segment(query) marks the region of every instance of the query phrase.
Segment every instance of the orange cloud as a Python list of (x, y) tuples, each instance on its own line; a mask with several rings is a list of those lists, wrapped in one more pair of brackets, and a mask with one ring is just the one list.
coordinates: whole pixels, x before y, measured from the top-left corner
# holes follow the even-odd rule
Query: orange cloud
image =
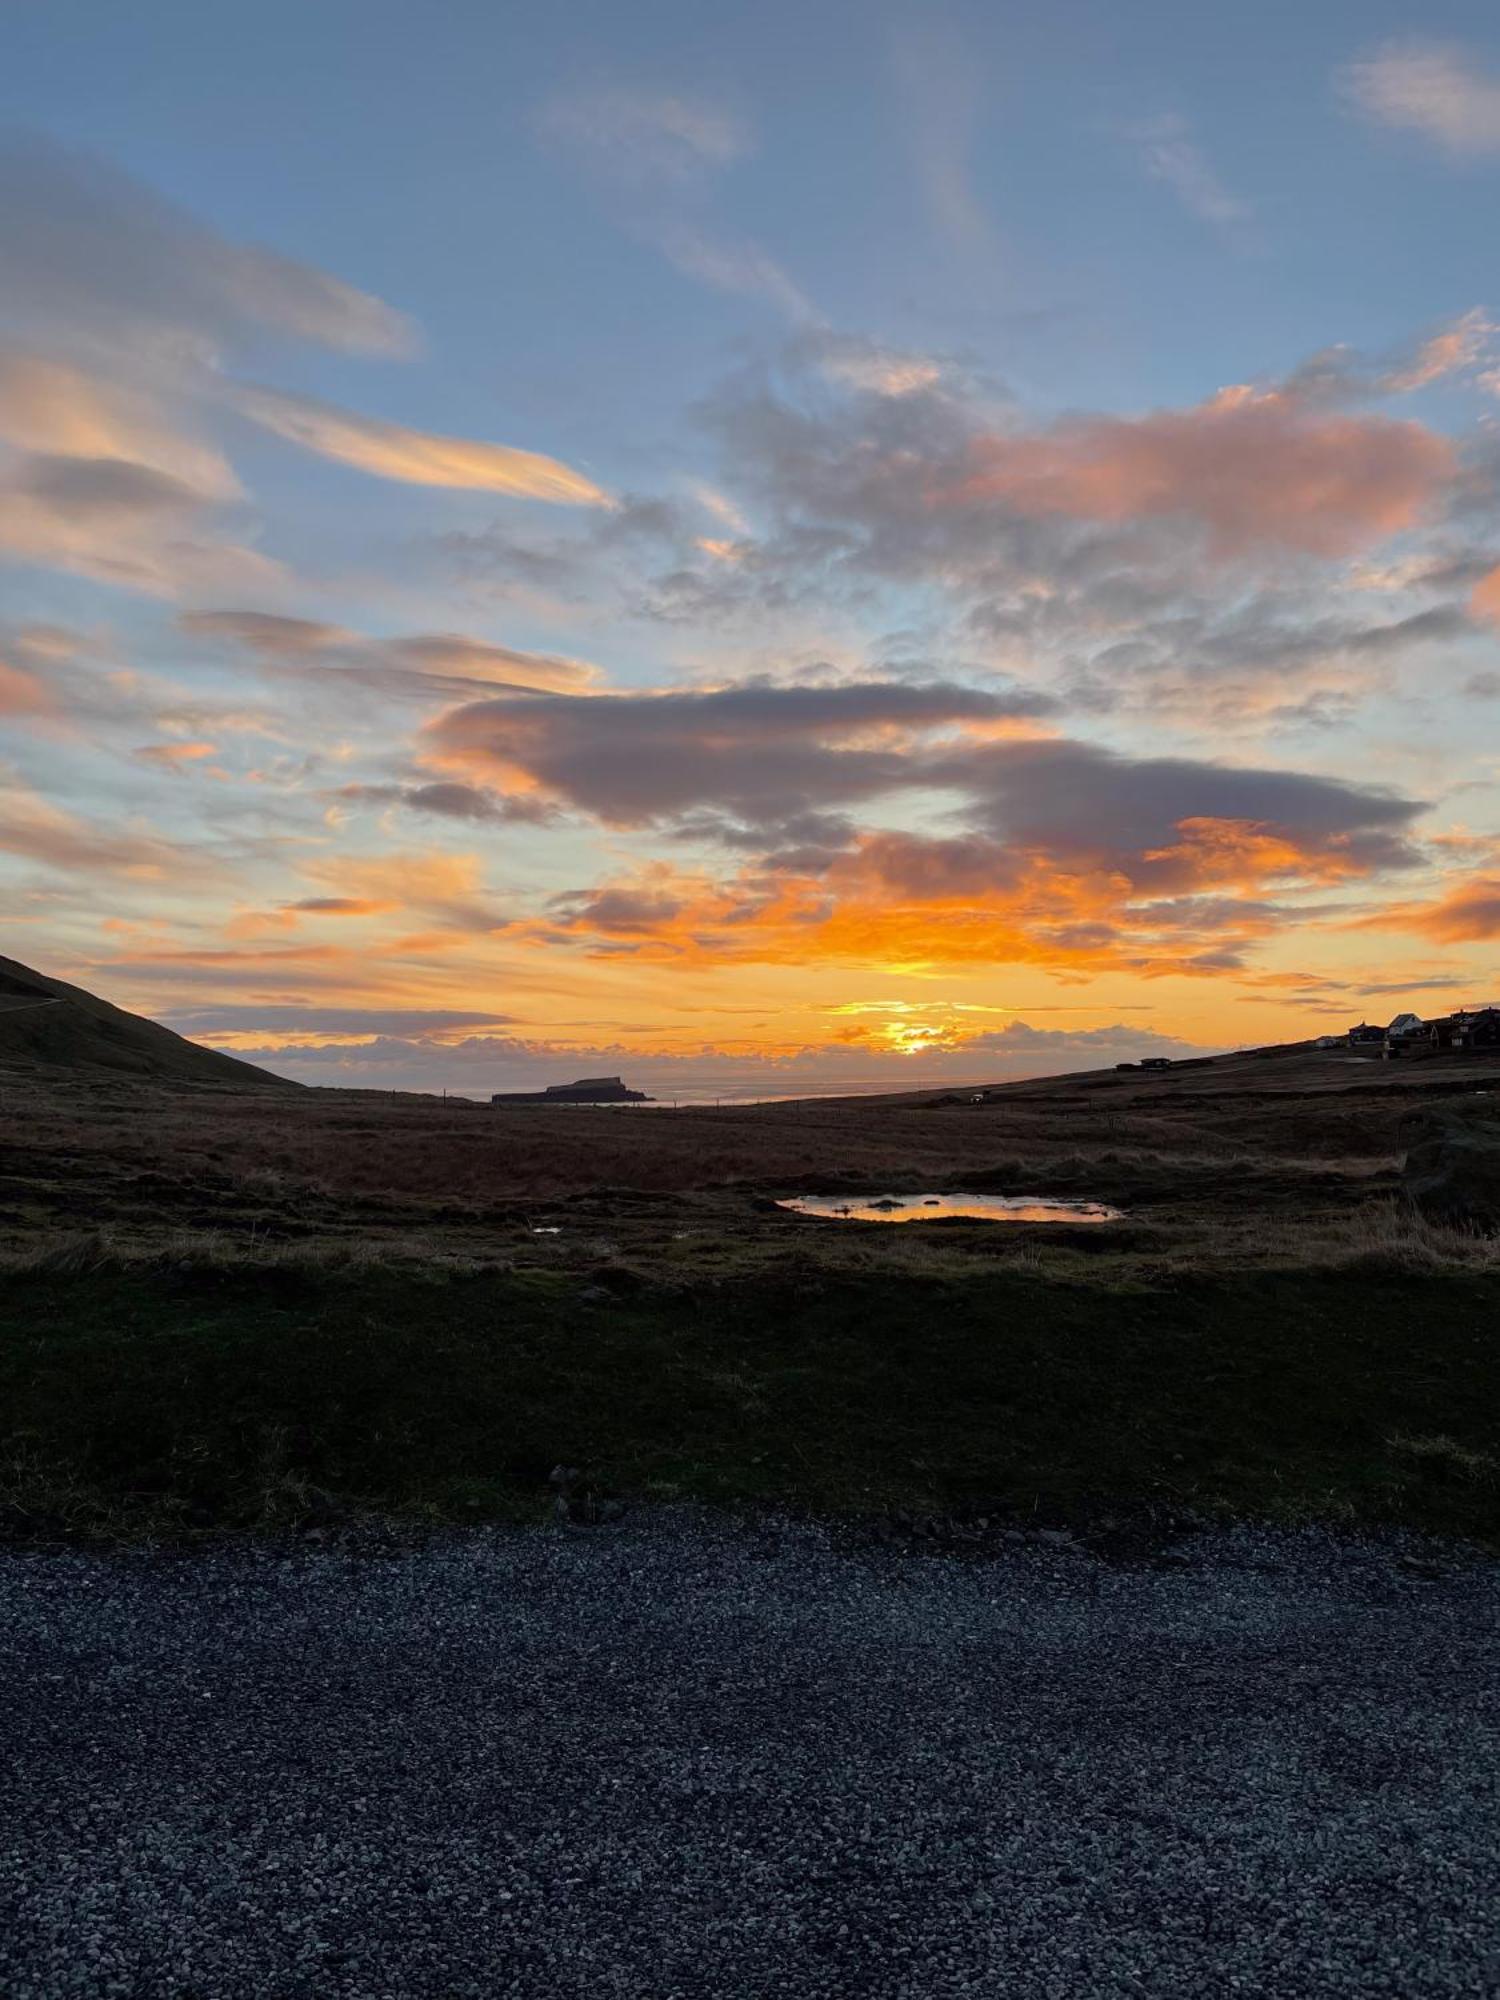
[(217, 745), (204, 741), (182, 741), (140, 746), (134, 753), (139, 759), (157, 764), (180, 776), (186, 767), (216, 755)]
[(172, 595), (186, 585), (224, 591), (266, 586), (280, 574), (271, 560), (219, 539), (215, 511), (241, 494), (238, 482), (223, 455), (170, 420), (152, 396), (31, 354), (0, 350), (0, 440), (15, 448), (0, 466), (0, 549), (13, 556), (157, 595)]
[(1500, 565), (1486, 574), (1474, 588), (1469, 599), (1471, 612), (1476, 616), (1500, 624)]
[(1423, 342), (1409, 365), (1387, 377), (1383, 386), (1392, 391), (1413, 391), (1427, 386), (1463, 369), (1476, 367), (1486, 359), (1490, 342), (1497, 329), (1481, 309), (1475, 307), (1448, 326)]
[(1481, 877), (1465, 882), (1429, 904), (1404, 904), (1357, 921), (1348, 928), (1359, 929), (1401, 928), (1415, 931), (1442, 943), (1474, 942), (1500, 937), (1500, 878)]
[(308, 450), (383, 478), (420, 485), (489, 491), (555, 503), (596, 506), (610, 505), (609, 495), (585, 475), (548, 456), (507, 446), (433, 434), (341, 410), (310, 398), (249, 386), (235, 390), (232, 402), (241, 415)]
[(995, 502), (1025, 514), (1119, 521), (1178, 516), (1200, 521), (1215, 555), (1228, 558), (1265, 545), (1332, 557), (1347, 554), (1413, 525), (1456, 469), (1453, 445), (1418, 423), (1377, 417), (1317, 414), (1284, 393), (1234, 388), (1186, 411), (1160, 411), (1135, 419), (1091, 417), (1065, 421), (1047, 432), (979, 439), (971, 447), (969, 469), (956, 480), (933, 485), (929, 502), (940, 509)]
[(532, 928), (533, 942), (554, 943), (561, 933), (593, 939), (601, 955), (710, 965), (727, 961), (797, 966), (832, 961), (907, 970), (936, 965), (1027, 964), (1072, 971), (1129, 970), (1144, 976), (1237, 972), (1240, 948), (1274, 930), (1285, 917), (1256, 893), (1289, 876), (1326, 880), (1359, 870), (1352, 855), (1339, 865), (1281, 833), (1232, 823), (1184, 822), (1182, 850), (1169, 858), (1174, 893), (1143, 900), (1123, 869), (1065, 866), (1043, 853), (1020, 853), (979, 835), (937, 840), (895, 832), (869, 833), (817, 875), (752, 866), (724, 881), (658, 863), (559, 901), (552, 923)]
[(56, 705), (44, 684), (33, 674), (0, 660), (0, 715), (15, 717), (53, 713)]
[(1251, 821), (1200, 817), (1179, 822), (1180, 840), (1170, 846), (1145, 852), (1143, 859), (1150, 864), (1169, 864), (1177, 884), (1183, 887), (1231, 887), (1252, 890), (1273, 881), (1295, 878), (1331, 884), (1369, 871), (1356, 854), (1331, 841), (1312, 849), (1284, 831)]
[(29, 353), (0, 351), (0, 437), (23, 451), (89, 461), (123, 461), (146, 466), (175, 477), (204, 499), (230, 500), (239, 494), (238, 482), (221, 452), (189, 435), (165, 415), (155, 400), (142, 392), (86, 374), (82, 370)]
[(20, 780), (8, 780), (0, 767), (0, 853), (11, 853), (29, 862), (62, 871), (154, 882), (208, 877), (211, 866), (195, 853), (144, 830), (87, 821), (57, 806)]

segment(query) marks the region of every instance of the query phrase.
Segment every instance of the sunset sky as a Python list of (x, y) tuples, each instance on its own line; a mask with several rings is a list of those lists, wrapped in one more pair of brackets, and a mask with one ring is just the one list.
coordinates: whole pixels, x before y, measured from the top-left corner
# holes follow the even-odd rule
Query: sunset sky
[(303, 0), (49, 3), (6, 8), (0, 91), (0, 950), (301, 1080), (488, 1093), (608, 1069), (661, 1094), (773, 1094), (1074, 1069), (1158, 1050), (1257, 1044), (1500, 994), (1500, 19), (1491, 5), (1069, 0), (1054, 5)]

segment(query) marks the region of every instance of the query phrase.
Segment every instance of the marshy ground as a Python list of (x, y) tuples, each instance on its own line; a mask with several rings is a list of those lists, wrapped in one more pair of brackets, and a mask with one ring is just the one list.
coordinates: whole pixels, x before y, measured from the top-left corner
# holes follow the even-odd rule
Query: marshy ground
[[(504, 1107), (338, 1092), (248, 1093), (12, 1072), (0, 1092), (6, 1519), (13, 1533), (201, 1532), (392, 1507), (430, 1520), (545, 1511), (554, 1464), (578, 1467), (580, 1493), (745, 1498), (870, 1515), (1201, 1509), (1410, 1522), (1488, 1536), (1500, 1526), (1500, 1370), (1492, 1351), (1500, 1245), (1420, 1221), (1401, 1192), (1402, 1118), (1414, 1103), (1462, 1097), (1487, 1117), (1500, 1063), (1452, 1057), (1385, 1064), (1308, 1050), (1239, 1056), (1159, 1074), (1109, 1071), (970, 1093), (674, 1111)], [(796, 1215), (777, 1205), (790, 1193), (862, 1194), (893, 1189), (1023, 1193), (1107, 1202), (1123, 1214), (1108, 1225), (940, 1222), (897, 1229)]]

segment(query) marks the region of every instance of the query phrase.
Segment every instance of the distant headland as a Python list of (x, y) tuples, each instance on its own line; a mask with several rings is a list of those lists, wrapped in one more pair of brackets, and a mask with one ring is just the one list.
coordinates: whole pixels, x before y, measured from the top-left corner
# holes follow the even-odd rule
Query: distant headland
[(606, 1104), (653, 1101), (644, 1093), (628, 1088), (619, 1076), (578, 1079), (572, 1083), (552, 1085), (539, 1092), (494, 1093), (490, 1103), (585, 1104)]

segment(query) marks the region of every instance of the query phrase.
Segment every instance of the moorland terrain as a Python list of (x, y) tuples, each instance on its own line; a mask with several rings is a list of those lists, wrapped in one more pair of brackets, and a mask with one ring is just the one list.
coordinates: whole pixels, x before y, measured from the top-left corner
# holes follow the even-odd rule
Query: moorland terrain
[[(1448, 1053), (1391, 1063), (1301, 1045), (1154, 1072), (1110, 1070), (959, 1092), (673, 1110), (500, 1105), (281, 1085), (250, 1070), (231, 1078), (43, 1059), (5, 1046), (0, 1028), (0, 1459), (6, 1527), (20, 1535), (206, 1532), (223, 1527), (338, 1522), (370, 1510), (435, 1521), (548, 1508), (554, 1466), (572, 1467), (562, 1505), (582, 1517), (617, 1495), (760, 1498), (888, 1521), (1122, 1520), (1143, 1509), (1254, 1512), (1500, 1533), (1500, 1364), (1494, 1352), (1500, 1243), (1472, 1229), (1434, 1226), (1407, 1199), (1400, 1174), (1412, 1108), (1453, 1101), (1486, 1123), (1500, 1100), (1500, 1061)], [(1109, 1225), (812, 1220), (776, 1206), (788, 1195), (937, 1190), (1084, 1196), (1124, 1211)]]

